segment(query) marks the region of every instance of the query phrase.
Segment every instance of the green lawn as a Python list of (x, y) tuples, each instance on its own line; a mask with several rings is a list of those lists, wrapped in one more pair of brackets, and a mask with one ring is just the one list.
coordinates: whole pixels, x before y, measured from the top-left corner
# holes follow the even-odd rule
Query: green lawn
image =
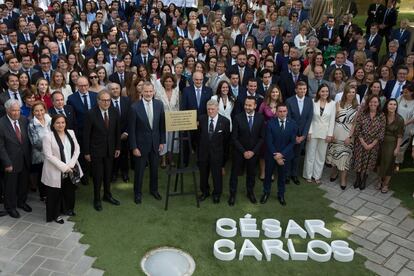
[[(113, 196), (121, 200), (121, 206), (116, 207), (103, 203), (103, 212), (96, 212), (92, 206), (92, 185), (81, 187), (77, 194), (77, 202), (76, 211), (78, 215), (74, 218), (76, 229), (85, 235), (80, 241), (91, 245), (86, 254), (98, 257), (94, 265), (106, 271), (108, 275), (142, 275), (140, 260), (148, 250), (161, 246), (171, 246), (180, 248), (192, 255), (196, 263), (196, 275), (331, 275), (333, 271), (338, 275), (372, 275), (363, 265), (365, 259), (356, 253), (353, 263), (342, 263), (332, 260), (326, 263), (290, 261), (283, 261), (274, 255), (271, 262), (264, 261), (258, 262), (252, 257), (246, 257), (244, 261), (221, 262), (213, 257), (213, 244), (219, 237), (215, 232), (215, 223), (218, 218), (227, 217), (237, 220), (248, 212), (260, 221), (265, 218), (275, 218), (280, 220), (284, 230), (289, 219), (293, 219), (304, 227), (304, 219), (322, 219), (327, 223), (327, 227), (333, 231), (332, 239), (346, 239), (349, 233), (341, 229), (342, 222), (333, 217), (336, 211), (328, 207), (331, 202), (323, 197), (323, 191), (312, 185), (287, 185), (286, 207), (282, 208), (277, 201), (275, 189), (266, 205), (252, 205), (245, 196), (245, 188), (241, 184), (235, 207), (227, 206), (228, 182), (226, 176), (225, 193), (219, 205), (215, 205), (209, 200), (202, 203), (198, 210), (195, 206), (195, 200), (193, 196), (172, 197), (169, 211), (164, 211), (164, 201), (156, 201), (147, 192), (147, 179), (142, 205), (138, 206), (133, 203), (132, 184), (116, 183), (113, 187)], [(164, 197), (166, 182), (165, 171), (160, 171), (160, 191)], [(306, 250), (307, 240), (294, 239), (298, 250)], [(244, 241), (240, 236), (234, 239), (238, 253)], [(262, 251), (261, 246), (262, 234), (261, 238), (252, 238), (252, 242)], [(260, 198), (262, 185), (257, 182), (256, 195)], [(192, 188), (189, 176), (186, 183)], [(285, 244), (284, 249), (287, 250), (286, 240), (282, 239)], [(326, 240), (319, 235), (318, 239)], [(358, 248), (353, 243), (352, 248)]]

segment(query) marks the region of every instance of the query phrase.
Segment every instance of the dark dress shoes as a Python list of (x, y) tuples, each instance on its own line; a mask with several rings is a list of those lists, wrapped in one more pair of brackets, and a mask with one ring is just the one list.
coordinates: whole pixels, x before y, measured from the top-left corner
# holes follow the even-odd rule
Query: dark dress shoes
[(220, 201), (220, 196), (216, 195), (214, 195), (213, 198), (213, 202), (214, 204), (218, 204)]
[(149, 193), (157, 200), (162, 200), (162, 198), (160, 194), (156, 191)]
[(257, 202), (256, 198), (253, 192), (249, 192), (247, 195), (247, 196), (251, 203), (256, 204)]
[(128, 174), (124, 174), (122, 177), (123, 182), (127, 183), (128, 181), (129, 183), (129, 178)]
[(67, 210), (65, 214), (68, 216), (76, 216), (76, 213), (72, 210), (68, 210), (68, 212)]
[(25, 211), (26, 212), (32, 212), (32, 208), (27, 204), (25, 203), (21, 203), (23, 204), (19, 204), (17, 207)]
[(286, 202), (283, 196), (278, 196), (278, 200), (279, 202), (282, 206), (286, 206)]
[(0, 211), (0, 217), (6, 216), (7, 215), (7, 211), (1, 210)]
[(138, 196), (135, 196), (134, 202), (137, 204), (141, 204), (142, 200), (142, 199), (141, 195), (136, 195)]
[(290, 184), (290, 180), (288, 176), (285, 181), (286, 186), (287, 185)]
[(265, 204), (267, 201), (269, 197), (269, 193), (264, 193), (261, 198), (260, 201), (261, 204)]
[(296, 176), (295, 176), (291, 177), (291, 178), (294, 183), (294, 184), (299, 185), (300, 185), (300, 181), (299, 180)]
[(120, 202), (111, 196), (106, 196), (108, 197), (103, 197), (103, 201), (113, 204), (114, 205), (118, 205), (116, 206), (120, 205)]
[(102, 211), (102, 206), (100, 201), (95, 201), (94, 203), (94, 207), (96, 211)]
[(210, 195), (208, 194), (203, 194), (199, 196), (199, 201), (203, 201), (207, 199)]
[(118, 177), (117, 174), (113, 174), (111, 180), (111, 182), (116, 182)]
[(63, 218), (59, 217), (57, 217), (54, 221), (59, 224), (64, 224), (64, 222)]
[(20, 216), (19, 212), (15, 209), (12, 209), (7, 211), (10, 216), (14, 218), (20, 218)]
[(228, 200), (229, 207), (230, 206), (234, 206), (235, 202), (235, 195), (233, 194), (231, 194)]

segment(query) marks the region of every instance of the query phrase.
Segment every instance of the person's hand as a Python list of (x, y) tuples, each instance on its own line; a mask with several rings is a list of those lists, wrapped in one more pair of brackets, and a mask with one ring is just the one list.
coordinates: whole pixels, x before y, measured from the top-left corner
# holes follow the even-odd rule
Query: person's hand
[(398, 153), (399, 155), (400, 148), (398, 147), (396, 147), (393, 153), (395, 158), (396, 156), (397, 158)]
[(307, 136), (307, 140), (308, 142), (311, 141), (311, 134), (308, 134)]
[(300, 136), (296, 136), (296, 140), (295, 138), (296, 142), (296, 144), (300, 144), (302, 141)]
[(279, 166), (283, 166), (284, 165), (284, 161), (283, 157), (280, 157), (276, 158), (276, 161)]
[(348, 146), (351, 142), (351, 140), (348, 136), (344, 141), (345, 146)]
[(114, 157), (117, 158), (120, 156), (120, 150), (115, 150), (115, 152)]
[(135, 150), (134, 148), (132, 152), (135, 157), (141, 157), (141, 153), (139, 149), (136, 148)]
[(333, 136), (327, 136), (325, 140), (326, 142), (327, 143), (331, 143), (333, 140)]
[(9, 166), (4, 168), (5, 172), (10, 173), (13, 171), (13, 166)]
[(65, 172), (66, 173), (71, 173), (74, 171), (69, 167), (68, 167)]
[(159, 152), (162, 152), (164, 148), (164, 144), (160, 144), (159, 147)]
[(124, 133), (121, 134), (121, 138), (119, 139), (123, 140), (127, 140), (128, 136), (128, 134), (124, 132)]
[(84, 157), (87, 162), (91, 162), (91, 156), (88, 154), (84, 156)]

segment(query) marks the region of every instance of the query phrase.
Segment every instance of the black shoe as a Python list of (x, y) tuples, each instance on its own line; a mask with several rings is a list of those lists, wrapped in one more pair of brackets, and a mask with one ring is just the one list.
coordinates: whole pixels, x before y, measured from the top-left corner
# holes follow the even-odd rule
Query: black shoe
[(111, 196), (105, 196), (107, 197), (103, 197), (103, 201), (110, 203), (114, 205), (120, 205), (120, 202)]
[(155, 191), (150, 193), (156, 200), (162, 200), (162, 198), (160, 194), (159, 195), (158, 191)]
[(360, 187), (359, 185), (360, 190), (364, 190), (366, 187), (366, 183), (368, 175), (369, 174), (364, 174), (362, 179), (361, 182)]
[(207, 198), (211, 195), (207, 194), (203, 194), (199, 196), (199, 201), (203, 201), (207, 199), (205, 198)]
[(118, 177), (117, 174), (113, 174), (111, 180), (111, 182), (116, 182)]
[(68, 216), (76, 216), (76, 213), (72, 210), (68, 210), (68, 212), (67, 210), (65, 214)]
[(300, 181), (299, 180), (296, 176), (295, 176), (291, 177), (291, 178), (294, 183), (294, 184), (299, 185), (300, 185)]
[(248, 194), (247, 192), (247, 196), (251, 203), (256, 204), (257, 202), (256, 198), (253, 192), (249, 192)]
[(101, 201), (95, 201), (94, 203), (94, 207), (96, 211), (102, 211), (102, 208)]
[(335, 182), (337, 179), (339, 175), (338, 173), (335, 177), (330, 177), (330, 182)]
[(7, 211), (10, 216), (14, 218), (20, 218), (20, 214), (19, 213), (16, 209), (12, 209), (12, 210)]
[(124, 174), (122, 177), (123, 182), (127, 183), (128, 181), (129, 183), (129, 178), (128, 174)]
[(214, 204), (218, 204), (220, 201), (220, 196), (218, 195), (214, 195), (213, 198), (213, 202)]
[(22, 203), (22, 204), (17, 205), (17, 207), (25, 211), (26, 212), (32, 212), (32, 208), (27, 204), (26, 203)]
[(344, 190), (346, 189), (346, 185), (344, 186), (340, 185), (340, 187), (343, 191)]
[(267, 201), (269, 197), (269, 193), (264, 193), (261, 198), (260, 201), (261, 204), (265, 204)]
[(286, 206), (286, 202), (283, 196), (278, 196), (278, 200), (279, 202), (282, 206)]
[(353, 186), (356, 190), (357, 187), (358, 189), (361, 183), (361, 173), (356, 173), (356, 180)]
[(136, 195), (138, 196), (135, 196), (134, 202), (137, 204), (141, 204), (142, 200), (142, 199), (141, 195)]
[(40, 196), (40, 201), (45, 202), (46, 200), (46, 196)]
[(59, 224), (64, 224), (64, 222), (63, 218), (59, 217), (57, 217), (54, 221)]
[(235, 202), (235, 194), (230, 194), (230, 196), (228, 200), (229, 207), (230, 206), (234, 206)]
[(0, 211), (0, 217), (6, 216), (8, 214), (7, 211), (1, 210)]

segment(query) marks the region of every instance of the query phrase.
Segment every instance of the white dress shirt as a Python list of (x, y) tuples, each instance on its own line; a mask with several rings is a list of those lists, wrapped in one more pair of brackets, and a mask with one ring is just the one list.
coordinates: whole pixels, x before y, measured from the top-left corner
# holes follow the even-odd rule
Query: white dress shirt
[(214, 132), (217, 124), (219, 114), (216, 115), (216, 116), (212, 118), (209, 116), (208, 119), (207, 130), (209, 130), (209, 126), (210, 126), (211, 119), (213, 119)]
[(400, 95), (396, 95), (398, 89), (400, 84), (400, 81), (397, 80), (392, 91), (391, 96), (390, 98), (394, 98), (394, 99), (399, 97), (402, 93), (403, 91), (403, 87), (406, 83), (406, 81), (402, 82), (401, 88), (400, 91)]
[(296, 94), (295, 98), (296, 97), (300, 113), (301, 116), (303, 110), (304, 102), (305, 97), (301, 98), (299, 98)]

